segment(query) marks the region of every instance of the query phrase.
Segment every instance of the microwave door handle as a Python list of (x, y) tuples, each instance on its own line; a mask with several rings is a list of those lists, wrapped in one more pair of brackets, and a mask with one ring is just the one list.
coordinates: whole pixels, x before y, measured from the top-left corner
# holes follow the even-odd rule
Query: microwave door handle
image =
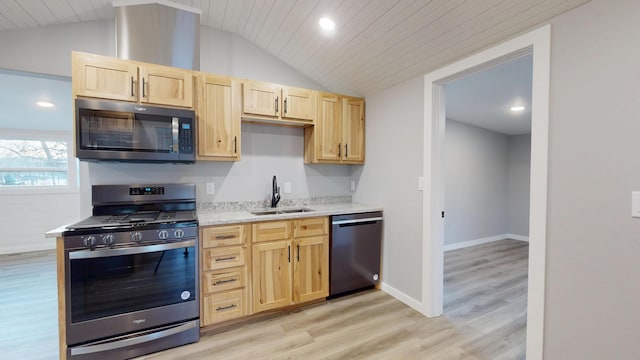
[(173, 143), (173, 147), (172, 151), (175, 153), (179, 153), (179, 142), (178, 144), (179, 138), (179, 118), (177, 117), (173, 117), (172, 120), (172, 127)]

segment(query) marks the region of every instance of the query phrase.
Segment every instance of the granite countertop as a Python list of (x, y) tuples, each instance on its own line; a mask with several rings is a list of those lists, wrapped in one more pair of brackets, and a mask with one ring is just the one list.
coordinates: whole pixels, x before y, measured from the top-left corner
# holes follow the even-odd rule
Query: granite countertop
[(303, 212), (267, 215), (256, 215), (251, 213), (251, 211), (258, 210), (271, 210), (270, 208), (262, 209), (244, 210), (228, 211), (208, 209), (200, 209), (197, 213), (200, 226), (205, 226), (238, 223), (298, 218), (324, 216), (358, 213), (377, 211), (382, 211), (382, 207), (356, 203), (335, 203), (333, 204), (313, 204), (296, 207), (278, 207), (277, 210), (285, 210), (289, 208), (304, 208), (312, 210)]
[[(262, 221), (336, 215), (377, 211), (383, 211), (382, 207), (378, 206), (355, 203), (350, 202), (350, 197), (337, 197), (335, 198), (317, 198), (315, 203), (313, 200), (297, 201), (285, 201), (283, 206), (279, 206), (276, 210), (284, 210), (298, 208), (303, 208), (311, 210), (303, 212), (266, 215), (256, 215), (251, 213), (251, 211), (262, 210), (273, 210), (270, 208), (265, 208), (266, 202), (210, 203), (205, 203), (200, 205), (197, 211), (197, 215), (200, 226), (205, 226)], [(46, 238), (53, 238), (60, 237), (65, 230), (67, 225), (64, 225), (49, 231), (45, 234)], [(342, 203), (338, 200), (347, 200)]]

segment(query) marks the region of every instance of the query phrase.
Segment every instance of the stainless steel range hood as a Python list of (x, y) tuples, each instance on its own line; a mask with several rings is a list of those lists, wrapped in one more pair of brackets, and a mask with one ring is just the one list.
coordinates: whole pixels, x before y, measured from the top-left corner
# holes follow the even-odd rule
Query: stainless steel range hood
[(111, 2), (115, 12), (116, 48), (116, 56), (120, 58), (195, 70), (200, 70), (200, 10), (165, 1), (130, 1), (123, 0)]

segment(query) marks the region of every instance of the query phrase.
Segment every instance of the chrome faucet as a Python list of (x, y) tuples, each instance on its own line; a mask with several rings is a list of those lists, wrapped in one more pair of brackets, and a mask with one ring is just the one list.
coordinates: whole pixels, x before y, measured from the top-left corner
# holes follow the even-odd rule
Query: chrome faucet
[(277, 186), (277, 180), (275, 175), (273, 176), (272, 185), (272, 190), (271, 207), (274, 208), (276, 207), (281, 198), (280, 193), (280, 187)]

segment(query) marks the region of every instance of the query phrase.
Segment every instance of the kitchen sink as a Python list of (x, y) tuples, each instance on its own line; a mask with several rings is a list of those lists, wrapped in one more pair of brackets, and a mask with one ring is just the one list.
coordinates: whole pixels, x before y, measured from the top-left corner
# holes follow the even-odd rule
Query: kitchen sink
[(299, 213), (315, 211), (313, 209), (305, 208), (291, 208), (289, 209), (281, 209), (273, 210), (269, 209), (265, 210), (259, 210), (252, 211), (250, 212), (254, 215), (269, 215), (288, 214)]

